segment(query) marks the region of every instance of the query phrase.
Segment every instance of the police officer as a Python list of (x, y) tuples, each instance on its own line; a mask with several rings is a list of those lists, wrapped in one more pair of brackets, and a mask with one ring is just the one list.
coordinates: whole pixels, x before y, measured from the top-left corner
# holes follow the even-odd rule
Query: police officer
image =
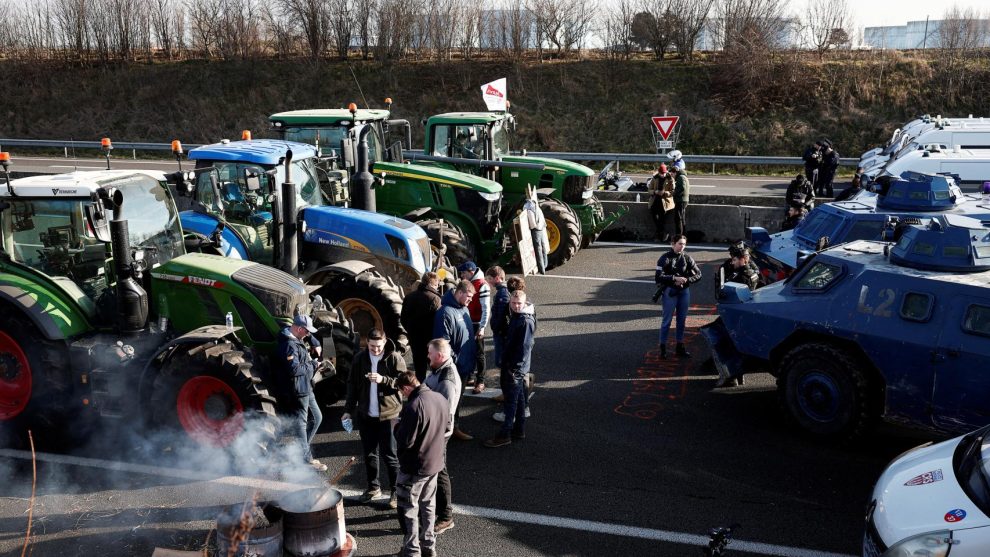
[[(322, 364), (313, 359), (313, 355), (320, 356), (320, 342), (310, 334), (317, 332), (309, 315), (296, 315), (291, 325), (284, 328), (278, 338), (278, 352), (282, 369), (281, 380), (283, 397), (282, 404), (288, 423), (287, 427), (290, 433), (301, 445), (304, 458), (307, 462), (319, 471), (327, 471), (327, 466), (313, 457), (310, 446), (322, 421), (322, 414), (317, 403), (313, 390), (314, 375), (321, 370)], [(302, 342), (308, 338), (312, 349)]]
[(781, 232), (793, 229), (803, 220), (807, 213), (807, 212), (802, 203), (796, 202), (791, 202), (788, 211), (787, 215), (781, 226)]
[(814, 206), (815, 194), (813, 186), (802, 174), (798, 174), (790, 183), (785, 194), (785, 200), (788, 208), (792, 202), (800, 202), (805, 208), (809, 210)]
[[(732, 282), (746, 285), (751, 291), (756, 289), (759, 285), (759, 269), (750, 259), (750, 253), (749, 249), (740, 243), (731, 246), (729, 250), (730, 258), (720, 267), (720, 273), (722, 280), (722, 285), (726, 282)], [(718, 288), (721, 289), (721, 283)]]

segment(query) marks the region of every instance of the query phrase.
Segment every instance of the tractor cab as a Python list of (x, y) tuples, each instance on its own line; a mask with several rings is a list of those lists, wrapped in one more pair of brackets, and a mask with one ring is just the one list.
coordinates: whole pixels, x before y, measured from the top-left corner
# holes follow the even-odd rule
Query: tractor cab
[(106, 238), (101, 239), (91, 217), (96, 200), (117, 194), (128, 201), (109, 211), (107, 217), (126, 219), (131, 261), (146, 270), (163, 265), (185, 253), (178, 212), (168, 193), (161, 173), (118, 170), (92, 172), (81, 172), (52, 176), (35, 176), (11, 181), (9, 187), (0, 190), (0, 200), (5, 208), (0, 213), (0, 232), (4, 251), (9, 261), (45, 274), (78, 304), (91, 319), (95, 316), (97, 305), (110, 284)]

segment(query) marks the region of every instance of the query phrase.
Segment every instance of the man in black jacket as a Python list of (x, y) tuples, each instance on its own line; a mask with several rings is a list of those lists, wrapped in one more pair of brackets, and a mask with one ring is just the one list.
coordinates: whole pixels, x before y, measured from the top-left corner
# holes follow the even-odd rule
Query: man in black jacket
[(428, 370), (427, 351), (427, 343), (433, 338), (432, 333), (436, 312), (441, 308), (441, 297), (439, 291), (439, 278), (437, 273), (430, 271), (424, 274), (417, 289), (404, 297), (400, 319), (407, 333), (413, 357), (414, 366), (418, 379), (422, 382), (425, 378)]
[(840, 157), (838, 153), (829, 142), (825, 142), (824, 148), (822, 154), (822, 160), (820, 169), (818, 183), (816, 184), (817, 194), (821, 197), (831, 198), (834, 194), (833, 189), (833, 182), (839, 163)]
[(444, 437), (450, 421), (449, 407), (446, 399), (419, 382), (413, 371), (403, 371), (396, 379), (395, 385), (406, 399), (395, 434), (398, 447), (399, 471), (397, 487), (399, 515), (404, 537), (400, 555), (404, 557), (435, 556), (436, 535), (434, 531), (437, 482), (437, 475), (444, 467)]
[(802, 175), (798, 174), (795, 179), (790, 182), (785, 194), (785, 204), (789, 207), (792, 202), (799, 202), (809, 210), (813, 207), (815, 198), (815, 192), (810, 182)]
[(317, 332), (311, 317), (306, 315), (296, 315), (292, 324), (282, 330), (278, 339), (278, 353), (282, 368), (278, 382), (281, 386), (282, 397), (281, 405), (288, 421), (288, 429), (301, 445), (304, 459), (319, 471), (325, 471), (328, 467), (313, 457), (310, 446), (322, 421), (322, 414), (317, 403), (312, 387), (314, 376), (320, 365), (313, 358), (303, 340), (310, 336), (314, 350), (320, 345), (311, 334)]
[(454, 430), (455, 417), (463, 388), (461, 378), (453, 361), (451, 347), (447, 340), (439, 338), (431, 340), (428, 344), (428, 355), (430, 371), (425, 381), (426, 386), (445, 397), (449, 405), (450, 422), (445, 435), (444, 446), (444, 467), (438, 475), (437, 486), (437, 499), (435, 532), (439, 534), (454, 527), (452, 499), (452, 487), (446, 464), (446, 446)]
[(399, 373), (406, 370), (405, 360), (395, 352), (394, 345), (380, 329), (372, 329), (367, 336), (367, 348), (356, 355), (350, 370), (343, 419), (350, 419), (352, 413), (356, 413), (356, 423), (361, 438), (368, 485), (367, 489), (360, 499), (361, 503), (367, 503), (382, 494), (379, 476), (379, 454), (384, 462), (393, 492), (389, 504), (390, 508), (396, 508), (396, 495), (394, 490), (396, 483), (398, 464), (393, 427), (402, 405), (395, 383)]
[(690, 355), (683, 343), (686, 325), (686, 320), (690, 305), (690, 286), (701, 279), (701, 271), (691, 256), (685, 252), (687, 241), (686, 236), (679, 234), (672, 237), (671, 249), (659, 258), (656, 265), (655, 282), (662, 290), (663, 310), (660, 337), (661, 358), (666, 358), (667, 354), (666, 342), (669, 335), (669, 328), (676, 311), (676, 355), (687, 359)]
[(510, 299), (510, 309), (512, 316), (508, 328), (501, 366), (500, 382), (504, 397), (504, 421), (499, 435), (484, 442), (484, 447), (495, 448), (511, 444), (512, 439), (525, 439), (526, 410), (528, 398), (525, 380), (530, 371), (532, 350), (535, 338), (536, 321), (533, 303), (528, 303), (525, 291), (514, 291)]

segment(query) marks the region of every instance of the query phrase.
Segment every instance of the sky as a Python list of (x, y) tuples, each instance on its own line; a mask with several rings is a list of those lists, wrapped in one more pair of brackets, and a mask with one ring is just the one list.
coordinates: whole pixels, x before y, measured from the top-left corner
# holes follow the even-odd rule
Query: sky
[[(932, 19), (940, 19), (944, 11), (953, 5), (957, 5), (961, 8), (974, 8), (986, 14), (990, 12), (990, 0), (848, 0), (853, 21), (853, 28), (896, 25), (903, 25), (908, 21), (925, 20), (927, 15)], [(796, 11), (795, 15), (801, 15), (806, 11), (808, 2), (818, 0), (791, 0), (791, 9)]]

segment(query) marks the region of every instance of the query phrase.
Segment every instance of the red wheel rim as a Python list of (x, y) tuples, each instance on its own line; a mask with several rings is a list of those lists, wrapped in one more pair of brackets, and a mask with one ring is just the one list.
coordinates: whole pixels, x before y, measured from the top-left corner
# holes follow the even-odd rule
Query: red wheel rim
[(25, 354), (18, 343), (4, 332), (0, 330), (0, 421), (9, 420), (19, 415), (27, 406), (32, 392), (32, 377), (30, 365)]
[(217, 447), (226, 447), (244, 430), (243, 405), (234, 390), (226, 383), (214, 377), (208, 376), (195, 376), (185, 382), (178, 393), (176, 410), (180, 423), (189, 436), (199, 443)]

